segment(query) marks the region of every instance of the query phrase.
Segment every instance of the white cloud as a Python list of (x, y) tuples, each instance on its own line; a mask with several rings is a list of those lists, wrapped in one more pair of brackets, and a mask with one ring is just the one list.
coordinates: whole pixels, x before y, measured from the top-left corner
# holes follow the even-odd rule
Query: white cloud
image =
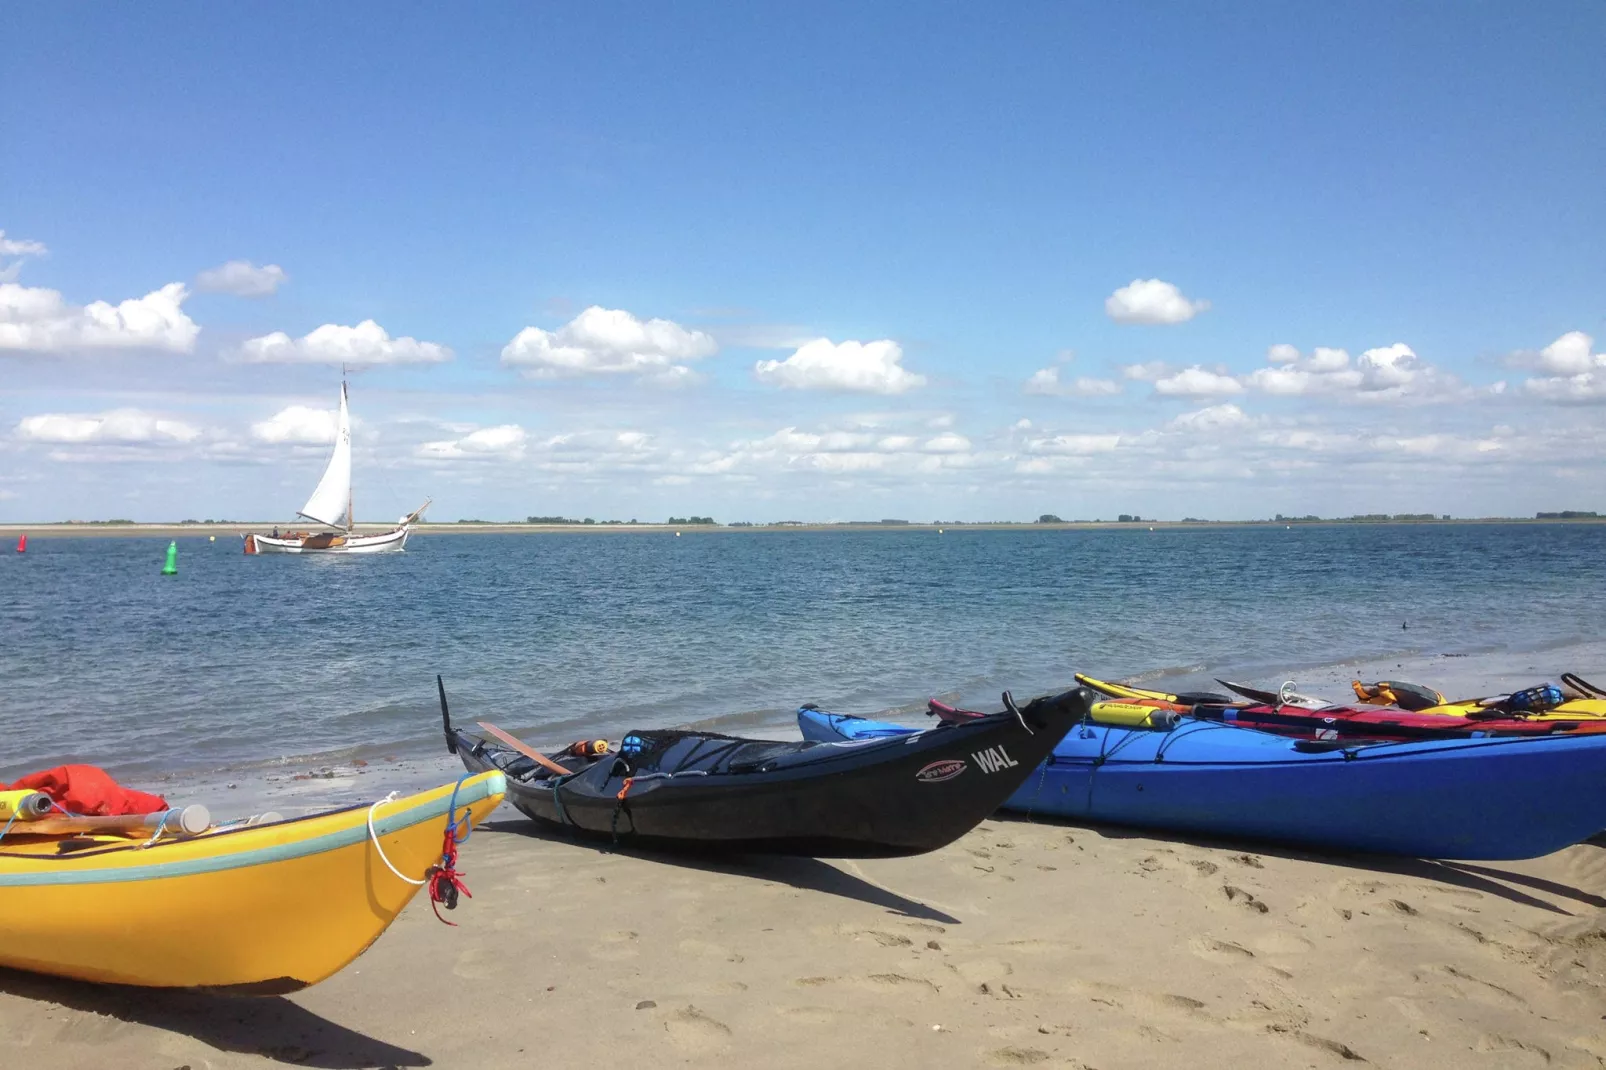
[(1363, 372), (1351, 366), (1350, 355), (1343, 349), (1316, 347), (1308, 357), (1291, 345), (1277, 343), (1267, 350), (1267, 360), (1271, 366), (1255, 370), (1245, 378), (1249, 386), (1265, 393), (1280, 396), (1302, 396), (1354, 390), (1361, 386), (1365, 377)]
[(322, 325), (299, 339), (293, 339), (282, 331), (248, 340), (242, 347), (241, 355), (246, 361), (256, 363), (319, 363), (361, 365), (436, 363), (451, 360), (453, 353), (448, 347), (407, 337), (393, 338), (371, 318), (351, 327), (333, 324)]
[(1252, 420), (1237, 406), (1229, 402), (1178, 415), (1166, 425), (1172, 430), (1197, 433), (1212, 433), (1246, 426)]
[(202, 271), (196, 278), (197, 290), (227, 293), (243, 297), (258, 297), (271, 295), (288, 280), (288, 275), (279, 265), (273, 264), (257, 266), (246, 260), (232, 260), (218, 267)]
[(1078, 456), (1105, 453), (1116, 450), (1121, 443), (1122, 436), (1117, 433), (1100, 434), (1076, 433), (1049, 436), (1032, 441), (1027, 445), (1030, 452)]
[(1570, 331), (1558, 338), (1539, 352), (1538, 369), (1553, 375), (1565, 377), (1580, 375), (1595, 368), (1606, 367), (1606, 354), (1592, 353), (1594, 338), (1580, 331)]
[(926, 441), (922, 447), (924, 451), (934, 453), (961, 453), (971, 450), (971, 441), (964, 436), (950, 431), (936, 436)]
[[(41, 242), (30, 240), (6, 238), (4, 230), (0, 230), (0, 282), (12, 282), (19, 276), (23, 261), (29, 258), (47, 255), (47, 247)], [(5, 263), (5, 258), (16, 258), (10, 263)]]
[(1070, 382), (1061, 382), (1058, 368), (1053, 366), (1036, 371), (1025, 383), (1024, 393), (1036, 395), (1066, 397), (1096, 397), (1119, 395), (1122, 391), (1122, 386), (1118, 381), (1086, 377), (1078, 377)]
[(1526, 393), (1542, 400), (1566, 403), (1589, 403), (1606, 400), (1606, 372), (1586, 372), (1572, 376), (1527, 379), (1523, 385)]
[(863, 343), (848, 340), (836, 345), (823, 337), (806, 343), (784, 361), (770, 360), (756, 362), (753, 373), (760, 381), (791, 389), (823, 389), (894, 395), (925, 385), (926, 377), (909, 371), (901, 366), (902, 350), (896, 342), (885, 340)]
[(1363, 377), (1361, 389), (1365, 391), (1403, 391), (1427, 370), (1413, 350), (1403, 343), (1395, 343), (1388, 346), (1367, 350), (1355, 361)]
[(192, 442), (202, 434), (201, 430), (193, 425), (134, 409), (120, 409), (97, 414), (43, 414), (25, 418), (16, 426), (16, 436), (27, 441), (52, 444)]
[(317, 445), (333, 443), (336, 437), (338, 417), (336, 411), (317, 409), (296, 405), (283, 409), (268, 420), (251, 424), (252, 437), (263, 442), (279, 444), (284, 443)]
[(1148, 362), (1122, 366), (1122, 374), (1124, 378), (1132, 380), (1153, 382), (1165, 376), (1169, 371), (1169, 365), (1162, 361), (1152, 361)]
[(5, 230), (0, 230), (0, 256), (34, 257), (47, 255), (47, 248), (43, 243), (38, 241), (22, 239), (7, 239)]
[(1542, 400), (1563, 403), (1588, 403), (1606, 400), (1606, 353), (1594, 353), (1594, 338), (1581, 331), (1569, 331), (1536, 353), (1530, 351), (1514, 353), (1505, 361), (1511, 366), (1536, 370), (1548, 374), (1526, 380), (1521, 387), (1527, 395)]
[(100, 300), (83, 307), (68, 304), (59, 291), (0, 282), (0, 349), (40, 352), (59, 352), (76, 349), (161, 349), (176, 352), (191, 352), (200, 328), (181, 310), (189, 292), (183, 283), (171, 283), (140, 298), (127, 299), (115, 305)]
[(1345, 349), (1318, 347), (1306, 356), (1293, 347), (1282, 344), (1271, 346), (1266, 354), (1269, 365), (1247, 375), (1244, 381), (1253, 389), (1275, 396), (1349, 395), (1371, 399), (1397, 399), (1408, 395), (1433, 396), (1442, 399), (1464, 396), (1466, 391), (1452, 378), (1426, 363), (1404, 342), (1367, 350), (1353, 360)]
[(597, 375), (632, 374), (671, 382), (689, 380), (692, 370), (684, 363), (708, 357), (718, 350), (712, 336), (665, 319), (640, 320), (627, 311), (590, 306), (555, 332), (526, 326), (501, 350), (502, 363), (522, 368), (532, 378), (555, 378)]
[(1230, 396), (1243, 392), (1243, 385), (1232, 376), (1211, 371), (1195, 365), (1170, 376), (1155, 381), (1155, 391), (1158, 395), (1197, 399)]
[(1135, 279), (1130, 284), (1115, 291), (1105, 302), (1106, 314), (1119, 323), (1172, 325), (1188, 321), (1211, 306), (1207, 300), (1191, 300), (1185, 297), (1174, 284), (1158, 279)]
[(506, 424), (479, 429), (457, 439), (427, 442), (418, 447), (418, 456), (428, 459), (518, 459), (524, 455), (528, 435), (520, 425)]

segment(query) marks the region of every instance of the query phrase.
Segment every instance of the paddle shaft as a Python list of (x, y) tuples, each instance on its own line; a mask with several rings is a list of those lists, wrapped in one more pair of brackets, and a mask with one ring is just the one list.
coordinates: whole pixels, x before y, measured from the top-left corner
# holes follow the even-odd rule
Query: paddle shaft
[(211, 824), (209, 810), (205, 805), (193, 804), (182, 809), (146, 814), (106, 816), (52, 816), (28, 822), (23, 830), (30, 835), (54, 835), (74, 833), (91, 833), (110, 834), (155, 832), (159, 827), (166, 832), (194, 835), (205, 831)]
[(572, 771), (553, 761), (508, 733), (490, 723), (477, 721), (478, 727), (490, 734), (498, 740), (551, 771), (564, 776), (570, 775)]

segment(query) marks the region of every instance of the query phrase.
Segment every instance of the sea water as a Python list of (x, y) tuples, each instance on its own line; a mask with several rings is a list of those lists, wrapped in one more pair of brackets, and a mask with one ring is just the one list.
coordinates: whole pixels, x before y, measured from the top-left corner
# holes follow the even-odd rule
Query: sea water
[(1551, 678), (1568, 669), (1588, 676), (1601, 652), (1601, 594), (1606, 591), (1606, 525), (1461, 525), (1238, 527), (1182, 529), (872, 531), (415, 535), (405, 553), (350, 557), (245, 556), (237, 539), (180, 538), (177, 576), (160, 576), (166, 538), (34, 538), (25, 555), (0, 554), (0, 778), (70, 760), (102, 764), (129, 782), (236, 784), (247, 793), (270, 779), (332, 778), (302, 786), (336, 796), (378, 784), (355, 775), (396, 766), (437, 782), (446, 771), (434, 677), (443, 675), (457, 721), (491, 720), (542, 744), (618, 735), (630, 728), (687, 724), (730, 733), (795, 737), (793, 710), (806, 701), (836, 711), (913, 716), (929, 695), (994, 709), (1003, 688), (1022, 698), (1071, 686), (1073, 672), (1199, 687), (1219, 675), (1276, 687), (1284, 678), (1347, 680), (1349, 666), (1413, 666), (1420, 676), (1447, 655), (1446, 670), (1521, 654)]

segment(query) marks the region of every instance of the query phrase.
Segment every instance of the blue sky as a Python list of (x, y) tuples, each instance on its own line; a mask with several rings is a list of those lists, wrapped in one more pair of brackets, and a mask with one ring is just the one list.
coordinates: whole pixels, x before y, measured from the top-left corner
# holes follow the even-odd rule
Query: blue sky
[[(1606, 507), (1606, 259), (1604, 7), (1580, 1), (1523, 9), (1489, 4), (1203, 5), (695, 5), (586, 8), (377, 6), (45, 8), (9, 12), (10, 53), (0, 78), (0, 430), (0, 520), (291, 516), (318, 478), (342, 351), (362, 352), (353, 381), (359, 495), (386, 519), (432, 494), (435, 518), (708, 513), (724, 519), (1091, 517), (1129, 510), (1162, 517), (1413, 511), (1489, 514)], [(184, 291), (98, 322), (91, 303), (137, 301), (176, 282)]]

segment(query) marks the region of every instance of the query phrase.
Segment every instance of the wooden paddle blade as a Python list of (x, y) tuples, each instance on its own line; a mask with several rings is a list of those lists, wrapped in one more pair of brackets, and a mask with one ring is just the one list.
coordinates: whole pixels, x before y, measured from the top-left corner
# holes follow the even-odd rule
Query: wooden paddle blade
[(501, 742), (551, 771), (564, 776), (570, 775), (572, 771), (553, 761), (508, 733), (488, 722), (477, 722), (479, 727)]

